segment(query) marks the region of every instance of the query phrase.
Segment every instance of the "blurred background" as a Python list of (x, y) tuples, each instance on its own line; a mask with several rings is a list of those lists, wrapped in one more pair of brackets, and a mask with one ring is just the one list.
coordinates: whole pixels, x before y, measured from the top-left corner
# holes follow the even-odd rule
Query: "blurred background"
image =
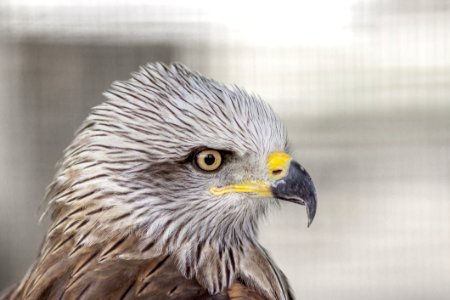
[(181, 61), (192, 69), (229, 84), (235, 83), (261, 96), (270, 103), (287, 125), (296, 158), (309, 170), (317, 186), (319, 199), (318, 213), (312, 227), (307, 229), (304, 208), (288, 204), (270, 214), (261, 227), (261, 240), (287, 275), (299, 299), (449, 299), (450, 291), (450, 2), (445, 0), (316, 0), (263, 2), (259, 1), (133, 1), (0, 0), (0, 289), (18, 281), (35, 258), (47, 225), (38, 223), (44, 190), (53, 176), (55, 164), (90, 108), (103, 100), (101, 94), (114, 80), (125, 79), (143, 63), (157, 61)]

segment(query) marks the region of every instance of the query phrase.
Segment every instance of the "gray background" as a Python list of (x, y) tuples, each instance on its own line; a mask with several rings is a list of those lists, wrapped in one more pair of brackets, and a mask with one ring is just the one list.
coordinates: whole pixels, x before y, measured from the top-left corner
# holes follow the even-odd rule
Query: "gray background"
[(212, 4), (206, 1), (175, 2), (127, 1), (6, 1), (0, 2), (0, 290), (19, 280), (35, 257), (47, 225), (38, 223), (44, 191), (54, 172), (54, 166), (90, 107), (103, 101), (101, 94), (113, 80), (125, 79), (142, 64), (151, 61), (179, 61), (209, 76), (227, 83), (235, 83), (261, 95), (279, 114), (288, 126), (296, 158), (311, 172), (318, 190), (319, 203), (317, 216), (311, 228), (307, 229), (304, 208), (288, 204), (270, 214), (261, 226), (261, 239), (290, 279), (298, 299), (448, 299), (450, 294), (450, 8), (449, 1), (390, 0), (300, 1), (268, 3), (234, 1)]

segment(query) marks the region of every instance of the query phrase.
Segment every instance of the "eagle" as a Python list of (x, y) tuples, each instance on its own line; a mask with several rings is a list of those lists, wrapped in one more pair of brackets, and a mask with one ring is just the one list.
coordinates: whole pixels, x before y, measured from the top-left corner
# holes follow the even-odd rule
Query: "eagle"
[(49, 216), (50, 224), (36, 261), (18, 284), (4, 293), (4, 299), (295, 299), (285, 275), (257, 240), (258, 221), (269, 208), (283, 200), (305, 205), (309, 227), (316, 213), (316, 191), (310, 175), (289, 153), (286, 128), (267, 103), (238, 87), (225, 85), (190, 70), (182, 64), (151, 63), (142, 67), (126, 81), (115, 81), (104, 94), (106, 100), (94, 108), (78, 130), (58, 165), (56, 174), (46, 193), (48, 203), (44, 215)]

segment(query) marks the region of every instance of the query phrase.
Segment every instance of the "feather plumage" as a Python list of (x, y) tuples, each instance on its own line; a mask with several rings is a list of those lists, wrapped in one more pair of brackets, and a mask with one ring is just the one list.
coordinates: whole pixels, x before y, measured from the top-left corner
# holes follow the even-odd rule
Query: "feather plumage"
[[(246, 195), (230, 195), (213, 198), (207, 191), (210, 186), (253, 177), (264, 172), (265, 158), (270, 151), (286, 148), (287, 141), (285, 129), (270, 107), (258, 98), (236, 87), (230, 88), (190, 71), (181, 65), (150, 64), (143, 68), (128, 81), (115, 83), (105, 95), (108, 100), (95, 108), (76, 134), (74, 141), (66, 150), (58, 171), (48, 190), (48, 209), (52, 222), (37, 261), (18, 286), (5, 295), (5, 299), (266, 299), (294, 299), (285, 277), (256, 239), (258, 218), (265, 214), (268, 204), (276, 201), (272, 199), (254, 199)], [(187, 160), (192, 151), (199, 147), (221, 149), (234, 153), (216, 176), (196, 171)]]

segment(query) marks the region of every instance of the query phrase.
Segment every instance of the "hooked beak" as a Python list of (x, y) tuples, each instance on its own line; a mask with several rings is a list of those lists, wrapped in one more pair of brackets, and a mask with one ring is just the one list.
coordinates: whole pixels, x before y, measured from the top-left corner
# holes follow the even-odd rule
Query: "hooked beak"
[(316, 208), (317, 204), (315, 187), (310, 176), (302, 166), (291, 158), (287, 153), (280, 151), (275, 151), (270, 153), (267, 159), (267, 169), (270, 181), (245, 181), (221, 187), (214, 187), (210, 188), (210, 193), (214, 195), (218, 196), (230, 193), (249, 193), (264, 198), (271, 197), (292, 202), (306, 206), (308, 221), (308, 227), (310, 226), (316, 213)]
[(304, 168), (300, 164), (295, 161), (291, 160), (287, 172), (285, 176), (273, 182), (271, 186), (271, 190), (274, 197), (279, 199), (288, 201), (303, 205), (307, 208), (306, 209), (308, 220), (308, 227), (310, 226), (316, 213), (316, 208), (317, 204), (315, 187), (310, 176)]

